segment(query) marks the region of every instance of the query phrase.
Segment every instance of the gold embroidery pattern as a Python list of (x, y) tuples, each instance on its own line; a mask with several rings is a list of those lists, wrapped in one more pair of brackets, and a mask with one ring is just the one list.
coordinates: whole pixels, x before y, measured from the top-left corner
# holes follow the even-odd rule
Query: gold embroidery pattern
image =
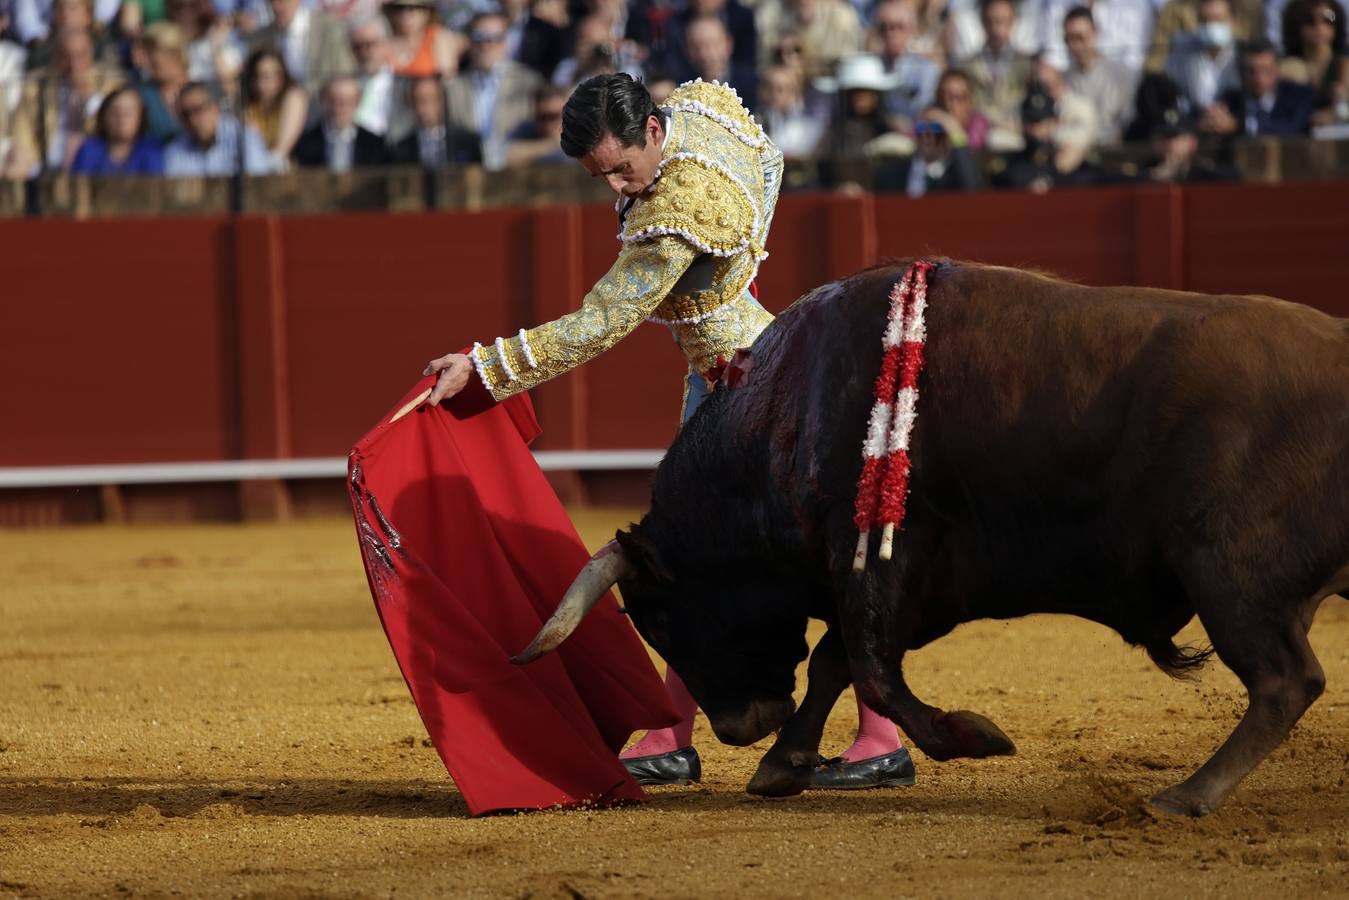
[(519, 336), (504, 340), (508, 363), (517, 378), (510, 380), (491, 345), (476, 350), (493, 397), (498, 400), (526, 391), (591, 359), (613, 346), (645, 320), (668, 295), (670, 290), (699, 252), (680, 237), (667, 236), (625, 245), (615, 264), (585, 297), (579, 310), (525, 332), (538, 366), (531, 367), (526, 360)]
[(662, 166), (662, 176), (651, 196), (635, 204), (629, 213), (621, 238), (625, 241), (641, 240), (649, 236), (682, 235), (703, 252), (721, 256), (730, 256), (751, 247), (758, 236), (759, 216), (746, 190), (717, 169), (715, 162), (700, 156), (682, 156)]
[[(624, 223), (622, 252), (612, 268), (584, 298), (580, 310), (524, 333), (534, 360), (527, 359), (520, 336), (503, 339), (504, 367), (494, 342), (473, 350), (490, 392), (499, 400), (529, 389), (582, 364), (615, 344), (653, 313), (666, 320), (694, 370), (703, 374), (751, 343), (774, 318), (745, 292), (762, 259), (781, 181), (782, 157), (728, 86), (697, 81), (680, 87), (669, 97), (673, 112), (658, 182), (649, 196), (633, 204)], [(710, 288), (688, 298), (669, 294), (681, 275), (701, 253), (717, 257)]]
[(723, 361), (731, 359), (737, 349), (750, 347), (764, 329), (772, 322), (774, 317), (746, 292), (742, 292), (736, 300), (723, 306), (706, 319), (694, 325), (672, 325), (671, 329), (678, 343), (695, 371), (704, 374), (716, 366), (719, 358)]
[(765, 134), (749, 113), (738, 94), (727, 85), (698, 79), (682, 85), (670, 94), (666, 104), (677, 111), (695, 112), (717, 123), (743, 143), (756, 149), (762, 147), (767, 141)]

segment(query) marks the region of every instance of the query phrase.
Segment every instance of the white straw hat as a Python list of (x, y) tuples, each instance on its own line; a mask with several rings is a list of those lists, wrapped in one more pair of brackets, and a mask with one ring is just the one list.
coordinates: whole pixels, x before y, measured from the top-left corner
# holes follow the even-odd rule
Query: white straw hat
[(838, 63), (835, 76), (815, 79), (815, 84), (818, 90), (828, 93), (858, 89), (864, 89), (882, 92), (893, 90), (899, 86), (901, 80), (896, 76), (886, 72), (882, 60), (877, 56), (869, 54), (858, 54), (842, 58)]

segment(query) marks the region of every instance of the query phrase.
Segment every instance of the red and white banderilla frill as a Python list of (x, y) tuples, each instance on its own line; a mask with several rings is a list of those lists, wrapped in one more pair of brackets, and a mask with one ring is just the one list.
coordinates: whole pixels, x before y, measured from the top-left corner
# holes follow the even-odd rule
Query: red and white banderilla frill
[(874, 401), (863, 451), (863, 465), (857, 492), (854, 521), (860, 533), (852, 568), (859, 573), (865, 570), (871, 530), (883, 529), (879, 556), (884, 561), (892, 558), (894, 530), (903, 522), (910, 477), (910, 439), (917, 413), (918, 379), (924, 364), (927, 275), (934, 265), (922, 260), (913, 262), (890, 291), (891, 304), (884, 335), (881, 369), (875, 383)]

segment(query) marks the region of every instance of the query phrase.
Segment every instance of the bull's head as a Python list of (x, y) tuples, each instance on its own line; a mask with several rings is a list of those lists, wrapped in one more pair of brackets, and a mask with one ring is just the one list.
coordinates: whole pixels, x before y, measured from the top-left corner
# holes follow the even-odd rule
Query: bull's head
[(795, 709), (792, 695), (796, 665), (808, 654), (805, 636), (807, 602), (801, 584), (756, 573), (715, 571), (670, 572), (655, 545), (642, 536), (640, 525), (602, 548), (580, 574), (555, 613), (528, 648), (513, 660), (519, 664), (531, 661), (559, 646), (615, 583), (622, 591), (626, 609), (640, 634), (679, 674), (704, 711), (718, 738), (727, 744), (748, 745), (779, 729)]

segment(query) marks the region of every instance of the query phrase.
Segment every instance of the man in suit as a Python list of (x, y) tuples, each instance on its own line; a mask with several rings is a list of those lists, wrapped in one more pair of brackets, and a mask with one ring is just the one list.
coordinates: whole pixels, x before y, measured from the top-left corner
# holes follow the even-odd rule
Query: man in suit
[(934, 107), (924, 112), (913, 124), (916, 145), (914, 153), (891, 164), (882, 163), (876, 172), (875, 187), (877, 191), (902, 191), (912, 198), (936, 193), (973, 190), (980, 186), (976, 164), (967, 145), (963, 130), (950, 115)]
[(1016, 8), (1012, 0), (982, 0), (981, 16), (986, 36), (985, 46), (981, 51), (963, 62), (961, 66), (970, 79), (975, 107), (995, 125), (1015, 131), (1019, 130), (1021, 106), (1032, 71), (1032, 59), (1014, 49), (1011, 40), (1016, 23)]
[(394, 145), (392, 152), (393, 161), (400, 164), (418, 164), (429, 169), (438, 169), (454, 163), (480, 163), (482, 158), (480, 142), (477, 135), (452, 125), (447, 125), (445, 92), (441, 81), (435, 77), (423, 77), (414, 81), (410, 88), (412, 110), (417, 126)]
[(344, 23), (320, 11), (305, 8), (303, 0), (270, 0), (274, 21), (249, 37), (249, 52), (269, 47), (280, 52), (293, 79), (304, 86), (311, 97), (332, 78), (358, 71)]
[(355, 119), (360, 97), (360, 84), (353, 76), (340, 76), (329, 81), (322, 89), (322, 120), (302, 134), (292, 153), (293, 160), (301, 167), (316, 168), (323, 167), (336, 172), (348, 171), (353, 168), (388, 164), (389, 160), (384, 140), (356, 124)]
[(730, 85), (747, 104), (757, 104), (757, 73), (752, 63), (737, 62), (733, 57), (732, 38), (722, 21), (714, 16), (705, 16), (692, 20), (685, 32), (685, 44), (689, 65), (683, 80), (701, 79)]
[(1271, 42), (1263, 37), (1244, 45), (1241, 56), (1241, 88), (1226, 92), (1205, 117), (1203, 125), (1205, 130), (1218, 134), (1256, 136), (1304, 135), (1309, 133), (1311, 116), (1315, 105), (1315, 94), (1309, 87), (1279, 78), (1277, 54)]
[[(719, 20), (730, 36), (733, 48), (732, 63), (753, 69), (756, 63), (758, 48), (758, 39), (754, 12), (736, 0), (688, 0), (686, 7), (670, 16), (664, 23), (663, 48), (652, 47), (652, 55), (646, 62), (647, 66), (681, 74), (686, 72), (692, 64), (687, 38), (688, 29), (698, 19), (710, 16)], [(645, 46), (650, 46), (650, 23), (633, 14), (628, 20), (627, 37)], [(740, 89), (739, 94), (748, 101), (754, 99)]]
[(484, 13), (473, 17), (469, 29), (469, 66), (448, 85), (450, 123), (463, 130), (480, 134), (482, 142), (483, 163), (487, 169), (496, 170), (505, 166), (507, 139), (520, 125), (533, 119), (534, 99), (542, 82), (538, 73), (508, 58), (507, 33), (509, 23), (501, 13)]

